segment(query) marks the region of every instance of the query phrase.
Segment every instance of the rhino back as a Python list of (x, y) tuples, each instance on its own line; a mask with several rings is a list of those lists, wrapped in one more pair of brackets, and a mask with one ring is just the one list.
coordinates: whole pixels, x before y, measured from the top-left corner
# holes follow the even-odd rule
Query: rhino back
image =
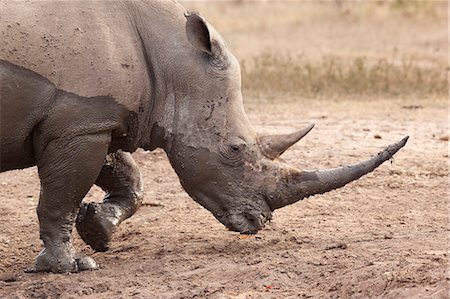
[(132, 111), (137, 111), (139, 102), (148, 91), (148, 77), (141, 42), (137, 36), (133, 21), (125, 6), (120, 1), (0, 1), (0, 41), (0, 58), (33, 71), (50, 80), (58, 88), (84, 97), (101, 96), (111, 96), (120, 104)]

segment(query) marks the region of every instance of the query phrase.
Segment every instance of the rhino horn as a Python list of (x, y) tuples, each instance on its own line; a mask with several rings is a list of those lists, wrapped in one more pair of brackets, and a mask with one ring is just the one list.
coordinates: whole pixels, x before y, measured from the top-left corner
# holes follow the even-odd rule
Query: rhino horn
[(372, 171), (384, 162), (389, 159), (400, 149), (405, 145), (409, 137), (407, 136), (400, 141), (390, 145), (373, 157), (363, 162), (354, 165), (344, 166), (332, 169), (313, 171), (302, 171), (292, 168), (282, 168), (279, 177), (278, 182), (274, 190), (268, 194), (268, 203), (272, 210), (277, 209), (296, 202), (311, 195), (320, 194), (339, 188), (355, 180)]
[(289, 148), (305, 136), (310, 131), (311, 131), (315, 124), (312, 124), (302, 129), (290, 134), (278, 135), (269, 135), (259, 136), (258, 140), (260, 148), (265, 156), (271, 159), (277, 158), (282, 154)]

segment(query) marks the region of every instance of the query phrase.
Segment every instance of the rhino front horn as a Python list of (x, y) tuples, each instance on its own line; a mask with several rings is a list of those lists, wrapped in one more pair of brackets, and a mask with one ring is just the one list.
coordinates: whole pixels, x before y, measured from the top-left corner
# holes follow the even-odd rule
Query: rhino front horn
[(302, 171), (292, 168), (281, 168), (277, 185), (275, 191), (268, 195), (268, 203), (272, 210), (277, 209), (296, 202), (311, 195), (320, 194), (339, 188), (361, 177), (366, 174), (371, 172), (384, 162), (389, 159), (401, 148), (405, 145), (409, 137), (407, 136), (400, 141), (390, 145), (373, 157), (363, 162), (354, 165), (344, 166), (332, 169), (316, 171)]
[(289, 148), (305, 136), (305, 135), (311, 131), (315, 124), (312, 124), (296, 132), (290, 134), (278, 135), (271, 135), (259, 136), (258, 141), (259, 141), (259, 145), (264, 155), (270, 159), (274, 159), (279, 157), (282, 154)]

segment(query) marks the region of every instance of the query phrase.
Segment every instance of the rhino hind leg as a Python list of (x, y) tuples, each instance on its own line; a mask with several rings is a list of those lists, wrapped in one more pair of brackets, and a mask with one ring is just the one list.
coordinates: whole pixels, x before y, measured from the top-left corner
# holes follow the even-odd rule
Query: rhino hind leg
[(97, 268), (95, 261), (88, 257), (77, 257), (71, 242), (71, 234), (76, 214), (82, 199), (94, 183), (101, 170), (110, 140), (110, 133), (105, 132), (95, 134), (81, 135), (70, 138), (56, 138), (44, 145), (37, 146), (37, 163), (41, 185), (40, 199), (37, 209), (40, 228), (40, 237), (44, 244), (44, 248), (37, 257), (33, 271), (40, 272), (53, 272), (57, 273), (78, 271)]
[(88, 244), (96, 251), (105, 251), (109, 249), (109, 243), (114, 232), (122, 221), (128, 218), (134, 214), (142, 204), (143, 196), (143, 186), (140, 172), (130, 153), (119, 150), (116, 152), (108, 155), (105, 163), (97, 179), (95, 184), (102, 188), (106, 193), (105, 197), (102, 203), (84, 203), (77, 216), (76, 225), (78, 232), (84, 241)]

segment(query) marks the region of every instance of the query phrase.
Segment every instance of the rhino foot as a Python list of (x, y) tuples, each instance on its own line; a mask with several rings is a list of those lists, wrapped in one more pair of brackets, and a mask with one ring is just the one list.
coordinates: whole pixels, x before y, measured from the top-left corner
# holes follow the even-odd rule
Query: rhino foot
[(107, 251), (109, 248), (109, 244), (112, 235), (119, 223), (120, 215), (120, 211), (114, 206), (105, 203), (101, 204), (95, 203), (90, 203), (88, 204), (83, 204), (78, 213), (76, 221), (76, 227), (78, 232), (82, 239), (96, 251)]
[(50, 249), (46, 248), (40, 252), (36, 259), (35, 266), (33, 269), (28, 269), (27, 272), (51, 272), (55, 273), (76, 272), (80, 271), (98, 269), (98, 265), (93, 258), (89, 257), (82, 257), (74, 258), (74, 251), (72, 245), (66, 245), (62, 248), (54, 248)]
[(54, 247), (50, 249), (48, 248), (43, 249), (36, 258), (35, 267), (32, 272), (51, 272), (58, 273), (71, 272), (75, 272), (78, 270), (76, 261), (74, 257), (74, 252), (73, 247), (67, 244), (62, 248), (58, 247), (56, 248)]
[(93, 258), (86, 256), (82, 256), (84, 257), (80, 257), (76, 258), (77, 268), (78, 266), (78, 271), (93, 270), (98, 269), (99, 267), (95, 260)]

